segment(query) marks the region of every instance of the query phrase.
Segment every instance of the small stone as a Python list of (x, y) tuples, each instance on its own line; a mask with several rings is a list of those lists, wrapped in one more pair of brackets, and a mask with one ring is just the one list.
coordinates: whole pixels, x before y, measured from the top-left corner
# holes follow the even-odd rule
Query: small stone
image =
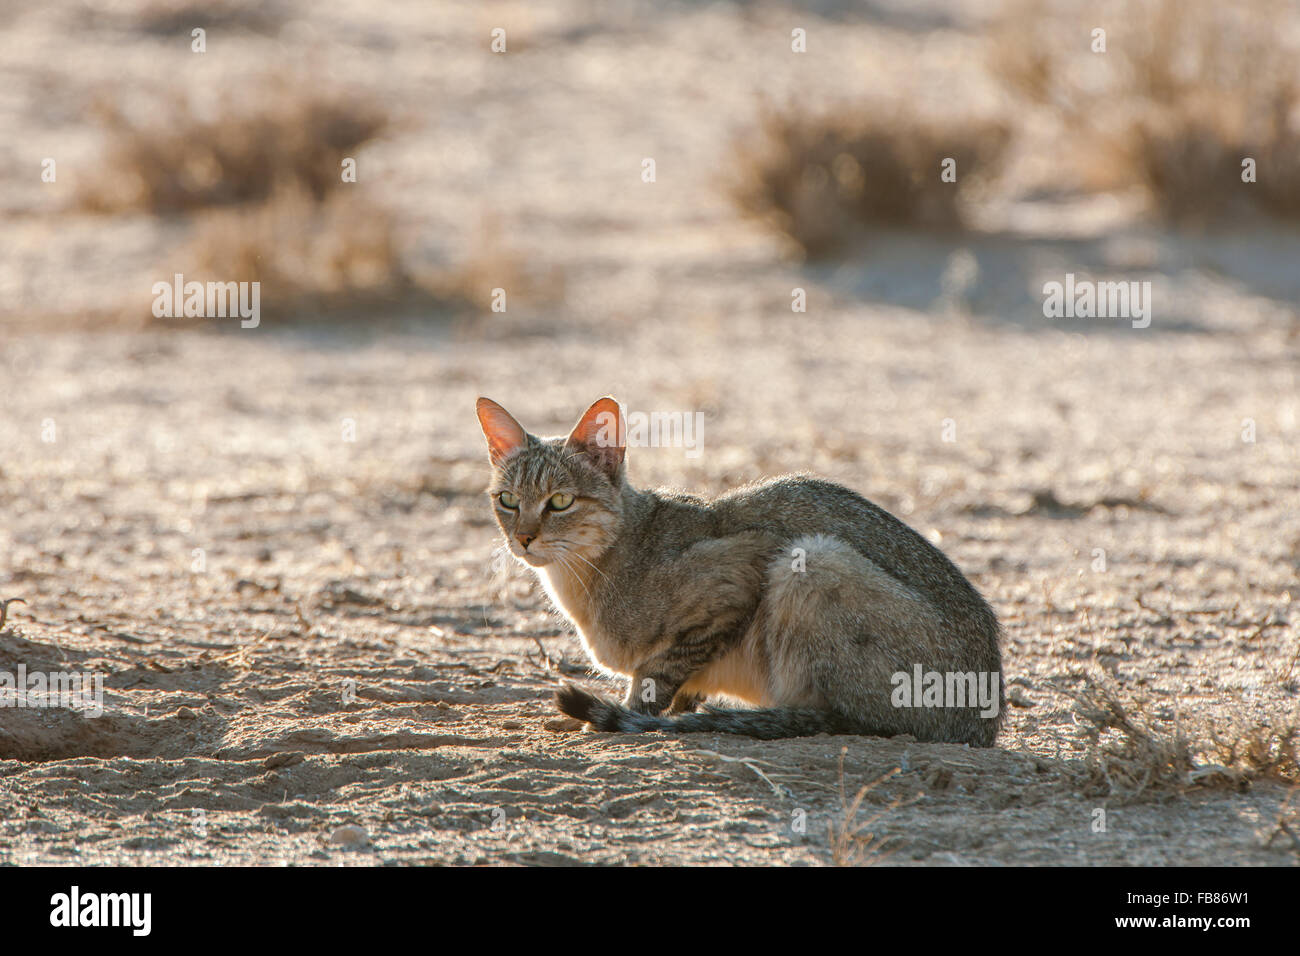
[(181, 706), (176, 712), (175, 716), (179, 719), (197, 719), (197, 714), (194, 710), (187, 706)]
[(262, 765), (264, 770), (268, 770), (295, 765), (304, 761), (306, 755), (301, 752), (277, 752), (266, 758)]
[(336, 828), (330, 835), (329, 840), (330, 844), (337, 846), (352, 847), (359, 846), (368, 842), (369, 838), (368, 832), (362, 827), (355, 825), (347, 825)]
[(514, 720), (507, 720), (502, 722), (501, 727), (506, 730), (520, 730), (524, 729), (524, 725), (520, 721)]
[(545, 729), (553, 732), (562, 733), (576, 732), (582, 730), (584, 722), (574, 718), (564, 717), (562, 718), (555, 718), (545, 721), (543, 725)]
[(1013, 687), (1008, 695), (1008, 698), (1012, 705), (1021, 708), (1031, 708), (1037, 705), (1030, 699), (1020, 687)]

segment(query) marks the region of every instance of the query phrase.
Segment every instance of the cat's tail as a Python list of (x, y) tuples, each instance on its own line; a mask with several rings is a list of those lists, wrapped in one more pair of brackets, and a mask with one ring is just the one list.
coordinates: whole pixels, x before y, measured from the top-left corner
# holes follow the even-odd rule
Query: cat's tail
[(555, 696), (556, 706), (568, 716), (592, 724), (597, 730), (611, 732), (631, 732), (662, 731), (684, 733), (727, 733), (767, 739), (813, 736), (821, 733), (888, 736), (889, 732), (863, 724), (831, 711), (811, 709), (722, 709), (706, 706), (702, 712), (663, 716), (639, 713), (589, 693), (573, 685), (567, 684)]

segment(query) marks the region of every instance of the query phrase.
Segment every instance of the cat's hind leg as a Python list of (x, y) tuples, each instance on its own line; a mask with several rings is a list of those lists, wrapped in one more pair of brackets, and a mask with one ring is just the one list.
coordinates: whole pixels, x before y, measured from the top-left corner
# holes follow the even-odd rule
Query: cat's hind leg
[(894, 691), (903, 673), (910, 682), (915, 667), (947, 673), (957, 668), (963, 656), (953, 645), (940, 611), (920, 594), (892, 576), (844, 540), (824, 534), (798, 538), (768, 567), (767, 588), (755, 619), (770, 661), (770, 703), (775, 707), (828, 709), (844, 721), (880, 735), (910, 733), (919, 739), (989, 744), (997, 727), (979, 719), (974, 707), (948, 707), (896, 706)]

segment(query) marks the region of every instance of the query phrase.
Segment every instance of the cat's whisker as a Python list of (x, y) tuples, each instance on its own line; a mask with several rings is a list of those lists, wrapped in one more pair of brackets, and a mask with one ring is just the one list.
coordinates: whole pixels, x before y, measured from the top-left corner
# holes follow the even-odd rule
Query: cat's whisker
[[(612, 581), (608, 575), (583, 555), (575, 550), (567, 550), (563, 552), (569, 556), (581, 560), (600, 576), (606, 582), (612, 585)], [(627, 607), (628, 603), (622, 594), (618, 592), (616, 588), (611, 588), (609, 592), (604, 595), (604, 599), (620, 607)], [(560, 539), (552, 543), (556, 546), (561, 546), (571, 544), (567, 539)], [(590, 591), (584, 585), (584, 589), (590, 598)]]
[(570, 553), (575, 557), (582, 561), (590, 567), (606, 581), (611, 580), (604, 572), (588, 559), (584, 556), (575, 551)]
[(569, 555), (577, 556), (576, 553), (565, 552), (556, 554), (556, 560), (579, 584), (590, 599), (591, 593), (578, 570), (578, 569), (571, 565), (567, 559)]
[(566, 538), (560, 538), (550, 541), (551, 545), (556, 548), (562, 550), (565, 555), (581, 560), (594, 571), (607, 581), (609, 580), (608, 576), (598, 567), (577, 550), (574, 542)]

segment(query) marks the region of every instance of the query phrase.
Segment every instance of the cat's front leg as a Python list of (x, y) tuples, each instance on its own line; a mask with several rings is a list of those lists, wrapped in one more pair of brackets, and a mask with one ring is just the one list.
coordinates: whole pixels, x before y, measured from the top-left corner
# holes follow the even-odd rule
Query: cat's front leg
[(638, 669), (632, 677), (628, 692), (623, 705), (634, 712), (658, 716), (669, 710), (677, 694), (685, 679), (674, 679), (662, 674), (654, 674)]
[(707, 700), (704, 694), (679, 690), (674, 697), (668, 712), (669, 716), (684, 713), (690, 713), (695, 711)]
[(694, 629), (680, 635), (674, 643), (636, 668), (624, 703), (629, 710), (658, 716), (667, 711), (674, 713), (693, 709), (697, 701), (693, 695), (679, 695), (679, 691), (694, 677), (729, 650), (738, 636), (735, 627)]

